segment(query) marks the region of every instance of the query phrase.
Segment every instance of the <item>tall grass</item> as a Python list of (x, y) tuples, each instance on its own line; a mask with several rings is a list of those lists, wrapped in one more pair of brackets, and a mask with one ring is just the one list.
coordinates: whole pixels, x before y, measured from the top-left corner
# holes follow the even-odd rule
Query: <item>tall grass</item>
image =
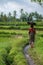
[(36, 64), (37, 65), (43, 65), (43, 31), (39, 31), (41, 32), (37, 32), (36, 37), (35, 44), (33, 45), (35, 45), (34, 49), (30, 49), (29, 52), (29, 53), (34, 60)]
[[(22, 51), (24, 46), (26, 43), (28, 39), (28, 37), (21, 36), (17, 37), (19, 36), (15, 37), (8, 37), (10, 38), (4, 37), (6, 38), (1, 37), (0, 40), (0, 56), (1, 60), (0, 58), (0, 64), (3, 65), (27, 65), (27, 63), (24, 56), (23, 51)], [(18, 33), (19, 33), (19, 32), (18, 31)], [(23, 33), (24, 35), (24, 32)], [(25, 31), (25, 33), (26, 33), (26, 32)]]

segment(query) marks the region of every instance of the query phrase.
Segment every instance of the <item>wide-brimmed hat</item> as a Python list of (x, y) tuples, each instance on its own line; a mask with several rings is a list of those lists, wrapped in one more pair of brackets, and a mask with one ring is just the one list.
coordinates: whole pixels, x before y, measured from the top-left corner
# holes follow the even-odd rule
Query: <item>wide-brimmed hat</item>
[(36, 23), (34, 22), (27, 22), (29, 26), (30, 25), (36, 25)]

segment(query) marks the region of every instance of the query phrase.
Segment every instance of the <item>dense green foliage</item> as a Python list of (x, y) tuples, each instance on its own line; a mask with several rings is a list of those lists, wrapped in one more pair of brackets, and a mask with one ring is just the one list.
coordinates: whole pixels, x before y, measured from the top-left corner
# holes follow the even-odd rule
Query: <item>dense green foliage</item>
[[(20, 30), (25, 28), (28, 29), (30, 26), (27, 24), (27, 22), (0, 22), (0, 65), (27, 65), (27, 63), (24, 54), (23, 54), (23, 48), (25, 46), (26, 43), (30, 41), (28, 40), (28, 30)], [(37, 31), (36, 40), (37, 41), (37, 44), (35, 43), (35, 50), (33, 50), (33, 52), (30, 51), (30, 53), (39, 53), (39, 56), (36, 57), (39, 57), (40, 56), (40, 58), (42, 58), (43, 61), (43, 58), (42, 57), (43, 57), (43, 55), (40, 55), (43, 54), (43, 53), (40, 52), (43, 52), (41, 49), (43, 49), (42, 47), (43, 47), (42, 45), (42, 42), (43, 42), (42, 38), (43, 38), (43, 31), (40, 32), (40, 30), (39, 31)], [(43, 22), (36, 22), (38, 24), (35, 26), (36, 28), (43, 28), (43, 25), (42, 24)], [(12, 27), (12, 29), (9, 29), (9, 27)], [(40, 63), (43, 63), (41, 60)], [(40, 48), (40, 45), (41, 45), (41, 48)], [(39, 40), (39, 39), (41, 39)], [(41, 43), (39, 44), (39, 43)], [(36, 51), (37, 50), (37, 52)], [(13, 28), (14, 27), (14, 28)], [(19, 28), (18, 27), (19, 27)], [(18, 29), (17, 29), (18, 28)], [(40, 33), (39, 32), (40, 32)], [(34, 52), (35, 51), (35, 52)], [(40, 53), (41, 53), (41, 54)], [(42, 56), (42, 57), (41, 57)]]
[(31, 0), (31, 2), (36, 2), (37, 4), (37, 1), (39, 5), (43, 5), (43, 0)]
[[(7, 30), (5, 29), (10, 30), (18, 29), (17, 30), (19, 29), (22, 30), (28, 30), (29, 26), (30, 27), (27, 23), (28, 22), (16, 22), (12, 21), (14, 22), (10, 21), (12, 22), (0, 22), (0, 31), (2, 29), (3, 30)], [(43, 29), (43, 21), (39, 22), (36, 22), (36, 24), (35, 28), (38, 29)]]
[[(6, 22), (15, 21), (13, 22), (18, 21), (22, 21), (20, 22), (25, 21), (34, 21), (34, 20), (38, 21), (42, 21), (43, 17), (42, 15), (36, 12), (31, 12), (30, 14), (25, 11), (22, 9), (20, 11), (20, 15), (21, 16), (17, 17), (17, 11), (14, 11), (11, 15), (11, 12), (7, 13), (9, 14), (7, 15), (2, 12), (0, 14), (0, 22)], [(13, 15), (12, 16), (12, 14), (13, 14)]]
[[(27, 63), (24, 56), (23, 51), (22, 51), (24, 46), (26, 43), (28, 38), (25, 37), (20, 35), (20, 34), (18, 36), (19, 30), (17, 34), (17, 35), (14, 36), (14, 35), (10, 37), (3, 37), (3, 34), (1, 38), (0, 36), (0, 65), (15, 65), (13, 64), (18, 65), (22, 64), (20, 65), (26, 65)], [(20, 33), (23, 33), (24, 34), (22, 31)], [(9, 30), (9, 32), (10, 32), (10, 31)], [(24, 30), (24, 32), (25, 32), (25, 31)]]
[(37, 31), (36, 38), (34, 46), (36, 46), (32, 49), (29, 49), (29, 53), (32, 58), (33, 58), (36, 65), (43, 65), (43, 31)]

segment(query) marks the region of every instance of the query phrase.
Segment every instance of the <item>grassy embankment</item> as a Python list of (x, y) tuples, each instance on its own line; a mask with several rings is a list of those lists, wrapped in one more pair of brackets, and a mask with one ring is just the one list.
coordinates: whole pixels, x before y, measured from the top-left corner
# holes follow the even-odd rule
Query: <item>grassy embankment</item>
[(36, 46), (32, 49), (30, 49), (28, 50), (30, 55), (34, 60), (34, 61), (36, 64), (37, 65), (43, 65), (43, 31), (37, 31), (36, 38), (34, 46)]

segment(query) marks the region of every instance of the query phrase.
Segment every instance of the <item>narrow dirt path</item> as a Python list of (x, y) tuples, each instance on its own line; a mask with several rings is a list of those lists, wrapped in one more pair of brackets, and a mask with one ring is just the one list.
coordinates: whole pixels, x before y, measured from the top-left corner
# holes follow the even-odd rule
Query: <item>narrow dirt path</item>
[(24, 49), (24, 54), (27, 61), (28, 65), (36, 65), (33, 60), (29, 55), (28, 50), (30, 47), (30, 45), (27, 45)]
[[(24, 48), (23, 52), (24, 52), (25, 57), (27, 61), (27, 64), (30, 65), (36, 65), (33, 60), (29, 55), (28, 50), (30, 47), (30, 45), (26, 45)], [(22, 36), (20, 35), (18, 36), (16, 37), (18, 38), (22, 38)]]

